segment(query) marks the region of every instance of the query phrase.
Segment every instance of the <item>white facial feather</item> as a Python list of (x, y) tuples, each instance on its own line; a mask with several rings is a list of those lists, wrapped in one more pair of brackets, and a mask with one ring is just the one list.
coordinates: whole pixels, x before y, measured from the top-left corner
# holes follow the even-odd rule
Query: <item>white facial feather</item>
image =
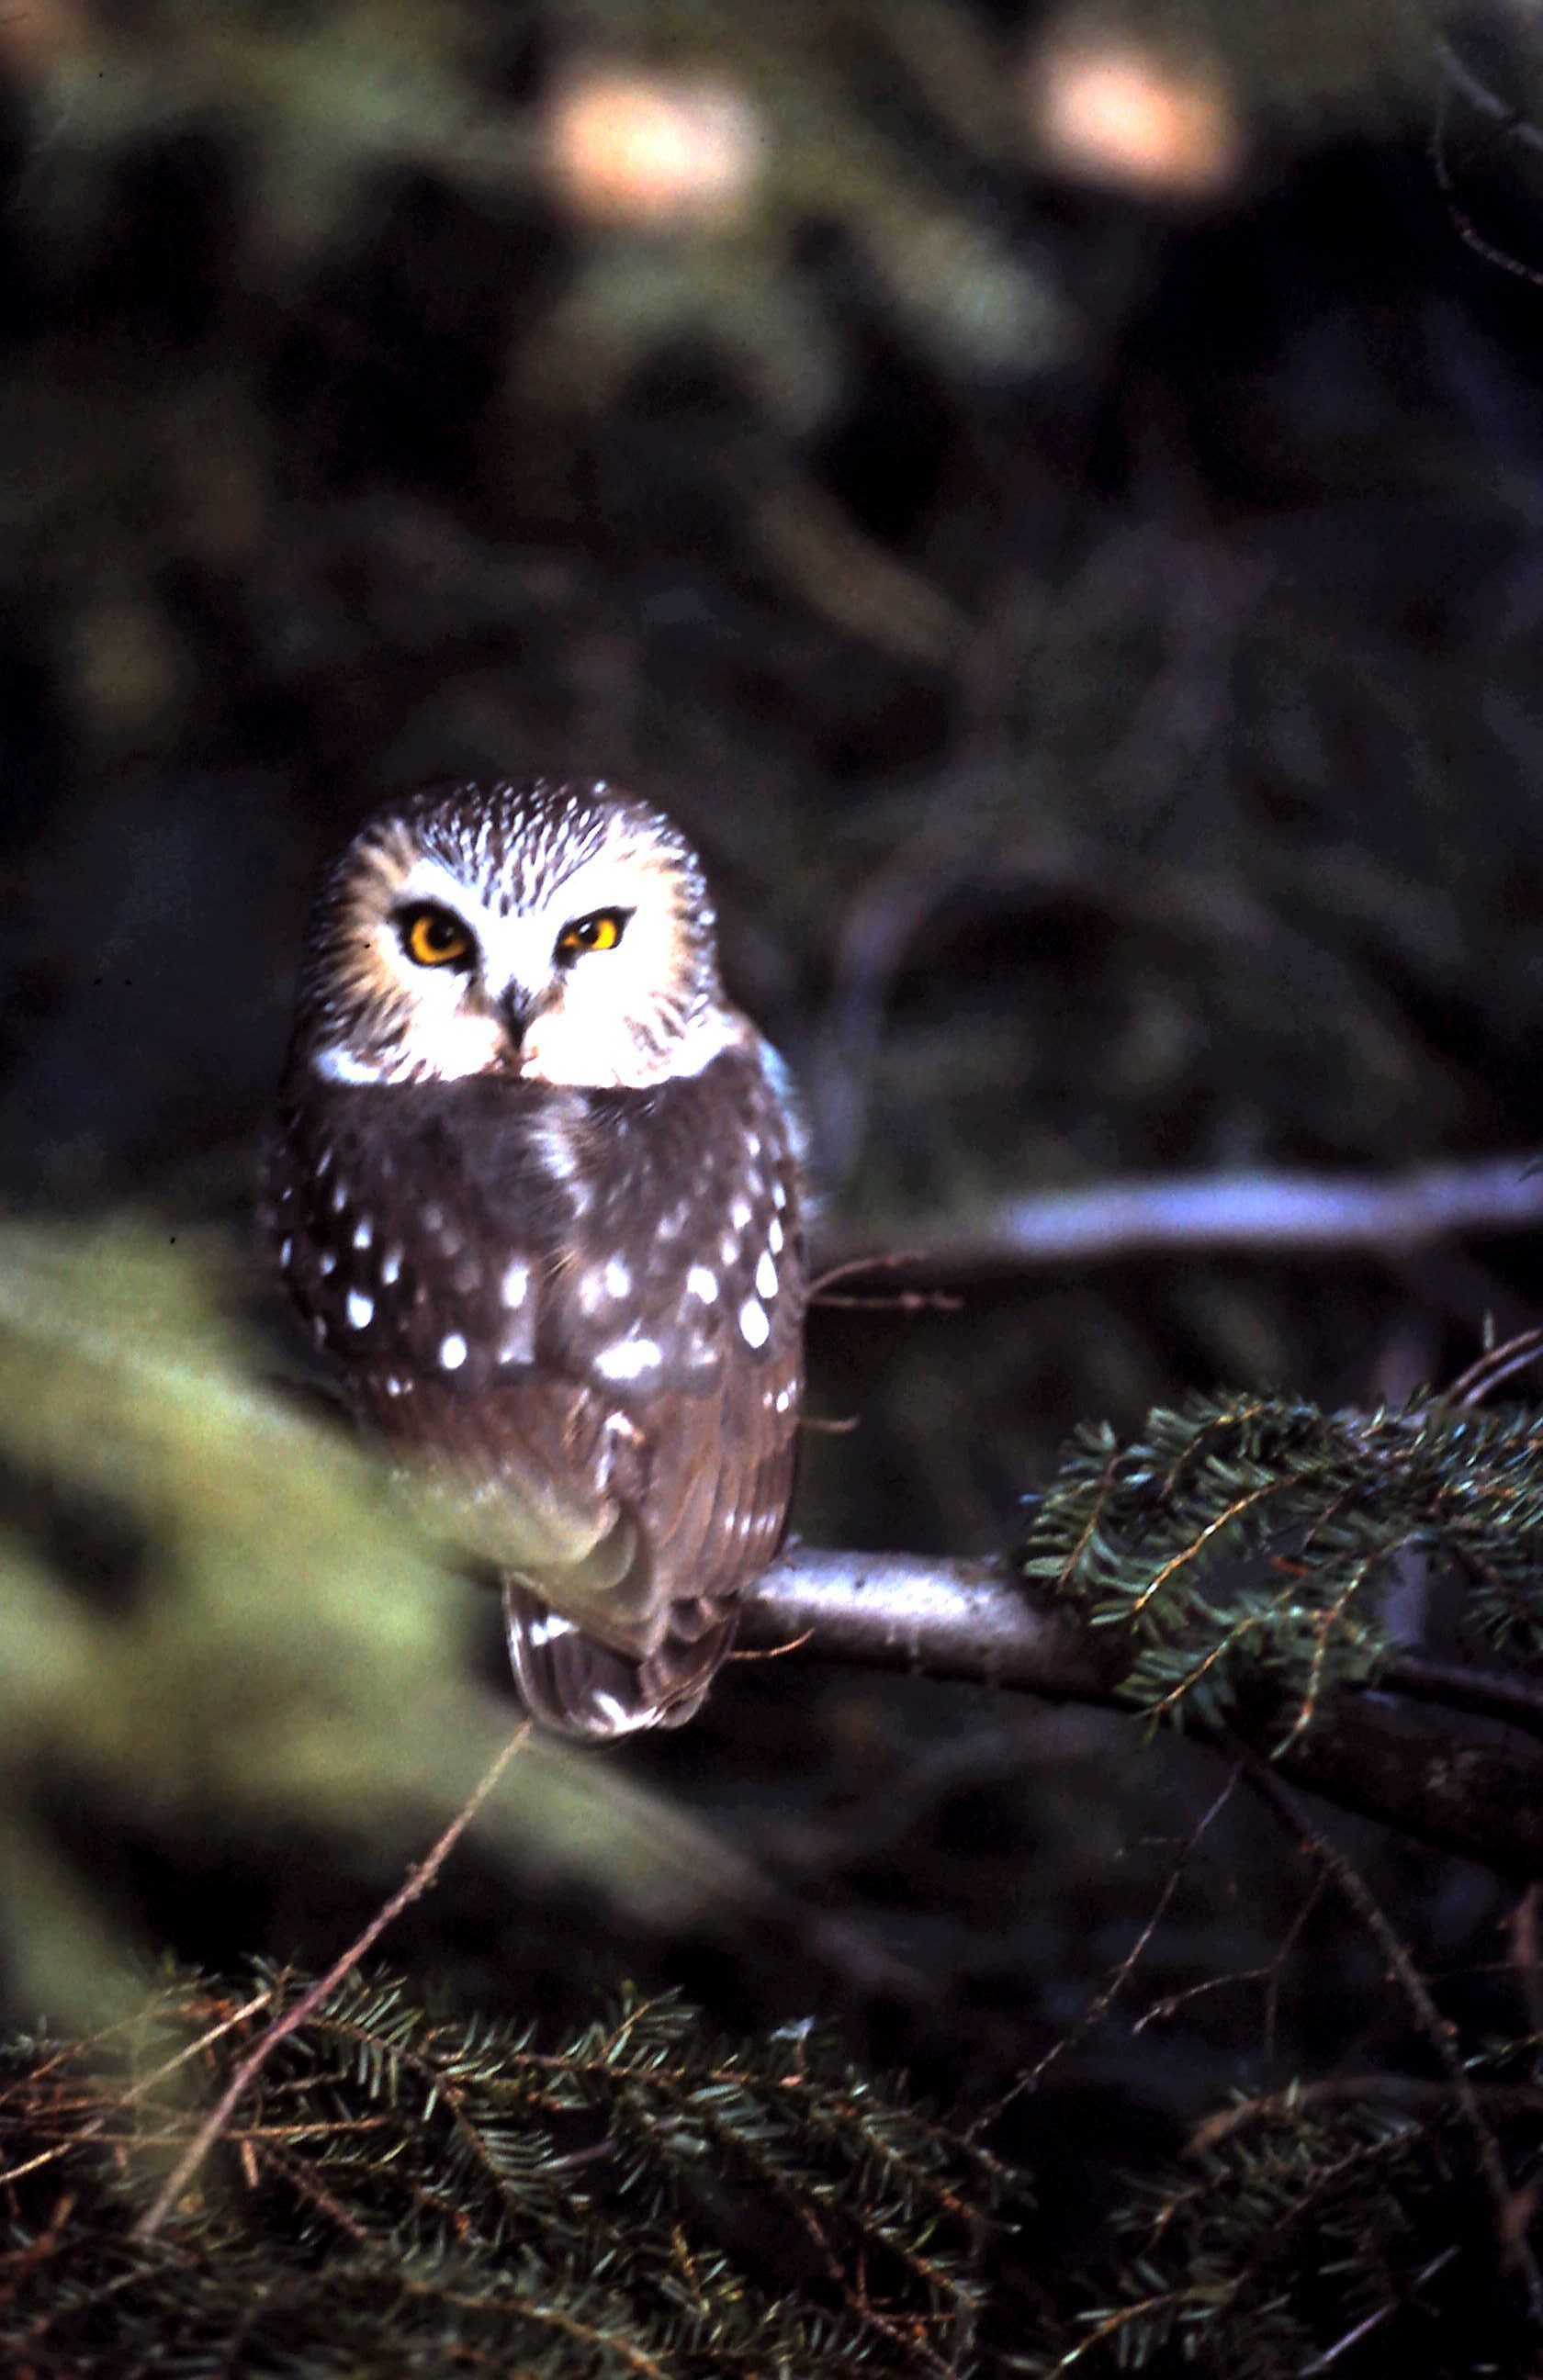
[[(343, 964), (371, 993), (364, 1030), (324, 1038), (313, 1062), (323, 1075), (340, 1081), (449, 1080), (499, 1071), (562, 1086), (643, 1087), (680, 1073), (695, 1073), (747, 1032), (719, 991), (699, 877), (688, 852), (634, 808), (617, 811), (573, 836), (573, 865), (547, 818), (495, 857), (483, 832), (468, 844), (464, 869), (440, 837), (430, 850), (403, 824), (386, 844), (365, 844), (341, 937)], [(404, 944), (401, 917), (419, 903), (446, 910), (462, 925), (474, 944), (471, 966), (417, 964)], [(610, 909), (624, 919), (615, 946), (562, 954), (557, 945), (565, 928)], [(523, 1009), (529, 1020), (516, 1052), (507, 1022), (510, 1007)]]

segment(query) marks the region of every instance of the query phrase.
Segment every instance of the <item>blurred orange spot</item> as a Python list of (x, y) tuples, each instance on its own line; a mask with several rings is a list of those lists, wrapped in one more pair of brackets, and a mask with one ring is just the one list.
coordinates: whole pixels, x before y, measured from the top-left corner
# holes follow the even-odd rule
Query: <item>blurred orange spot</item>
[(82, 55), (88, 46), (90, 30), (81, 12), (68, 0), (0, 0), (0, 70), (9, 69), (21, 82), (43, 77), (56, 62)]
[(1204, 64), (1185, 62), (1127, 41), (1061, 34), (1049, 40), (1028, 65), (1025, 90), (1031, 126), (1041, 151), (1051, 162), (1079, 177), (1114, 184), (1148, 195), (1206, 196), (1230, 186), (1242, 167), (1244, 142), (1236, 110), (1221, 77)]
[(745, 95), (726, 81), (615, 70), (592, 70), (575, 77), (553, 102), (548, 127), (549, 166), (559, 195), (576, 212), (596, 223), (683, 227), (727, 219), (740, 211), (761, 168), (765, 129), (759, 113)]

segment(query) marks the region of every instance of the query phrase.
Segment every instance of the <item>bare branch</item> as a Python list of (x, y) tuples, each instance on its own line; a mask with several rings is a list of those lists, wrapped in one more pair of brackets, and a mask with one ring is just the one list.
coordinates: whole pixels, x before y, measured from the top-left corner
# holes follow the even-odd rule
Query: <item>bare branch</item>
[(143, 2240), (153, 2237), (195, 2178), (248, 2088), (273, 2050), (323, 2005), (399, 1914), (432, 1886), (451, 1851), (498, 1782), (510, 1760), (529, 1738), (531, 1725), (526, 1720), (514, 1731), (469, 1796), (419, 1863), (411, 1867), (402, 1884), (321, 1978), (316, 1981), (273, 2022), (237, 2063), (224, 2092), (198, 2127), (151, 2205), (135, 2225), (135, 2237)]
[[(1130, 1659), (1129, 1645), (1117, 1630), (1089, 1632), (1037, 1593), (1006, 1562), (794, 1548), (759, 1581), (742, 1607), (741, 1642), (748, 1650), (787, 1649), (790, 1659), (823, 1659), (1032, 1692), (1049, 1698), (1126, 1708), (1117, 1691)], [(1386, 1693), (1340, 1700), (1273, 1761), (1275, 1771), (1330, 1802), (1524, 1881), (1543, 1875), (1543, 1781), (1537, 1764), (1493, 1743), (1440, 1733), (1394, 1707)], [(1422, 1699), (1477, 1716), (1515, 1718), (1514, 1703), (1534, 1701), (1525, 1686), (1451, 1665), (1419, 1664), (1408, 1658), (1409, 1687)]]
[[(1434, 1164), (1389, 1177), (1261, 1172), (1140, 1177), (1005, 1200), (970, 1220), (918, 1226), (913, 1220), (896, 1228), (916, 1249), (908, 1263), (954, 1277), (1164, 1254), (1253, 1254), (1277, 1257), (1359, 1254), (1396, 1257), (1452, 1234), (1517, 1232), (1543, 1223), (1543, 1177), (1528, 1155), (1516, 1154), (1460, 1163)], [(820, 1257), (848, 1269), (862, 1254), (860, 1247), (835, 1232), (821, 1240)]]

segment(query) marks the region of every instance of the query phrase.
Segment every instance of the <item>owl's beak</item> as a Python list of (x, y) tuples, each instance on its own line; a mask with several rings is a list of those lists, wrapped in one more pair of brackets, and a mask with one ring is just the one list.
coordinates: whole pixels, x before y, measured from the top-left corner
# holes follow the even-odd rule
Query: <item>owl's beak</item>
[(497, 1003), (498, 1014), (508, 1039), (510, 1056), (517, 1061), (534, 1013), (535, 1002), (522, 987), (511, 984)]

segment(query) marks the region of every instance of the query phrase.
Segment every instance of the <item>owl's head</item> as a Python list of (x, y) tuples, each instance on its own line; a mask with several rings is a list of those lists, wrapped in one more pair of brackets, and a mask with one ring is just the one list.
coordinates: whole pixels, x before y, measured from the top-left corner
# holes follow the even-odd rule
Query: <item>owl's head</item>
[(700, 1067), (738, 1035), (718, 983), (713, 917), (699, 861), (685, 836), (662, 815), (605, 785), (537, 782), (435, 787), (379, 810), (358, 832), (323, 887), (314, 920), (298, 1025), (297, 1050), (322, 1076), (351, 1083), (426, 1082), (499, 1073), (557, 1085), (642, 1087)]

